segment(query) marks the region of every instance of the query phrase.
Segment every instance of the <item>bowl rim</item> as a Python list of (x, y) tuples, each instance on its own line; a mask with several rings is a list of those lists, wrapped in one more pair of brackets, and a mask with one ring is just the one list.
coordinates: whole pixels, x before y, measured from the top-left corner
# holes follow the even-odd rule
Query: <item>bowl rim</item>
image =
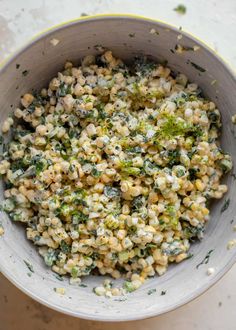
[[(0, 64), (0, 76), (7, 68), (18, 56), (40, 40), (52, 34), (56, 31), (58, 31), (70, 26), (78, 24), (85, 21), (91, 21), (113, 19), (123, 19), (143, 21), (156, 24), (165, 28), (173, 30), (180, 33), (194, 41), (197, 44), (208, 51), (213, 56), (217, 59), (230, 74), (235, 81), (236, 79), (236, 71), (230, 63), (205, 42), (191, 33), (181, 28), (181, 29), (174, 25), (161, 20), (133, 14), (115, 13), (117, 14), (100, 14), (83, 16), (60, 23), (43, 30), (28, 40), (24, 45), (8, 56)], [(47, 302), (47, 300), (38, 296), (30, 290), (23, 286), (19, 280), (13, 276), (10, 275), (6, 267), (0, 266), (0, 270), (5, 277), (13, 284), (24, 293), (38, 302), (54, 310), (62, 313), (71, 316), (88, 320), (108, 322), (123, 322), (147, 319), (160, 315), (165, 314), (189, 303), (199, 297), (214, 285), (229, 271), (236, 261), (236, 251), (231, 257), (227, 264), (217, 274), (211, 281), (207, 283), (192, 294), (184, 298), (177, 304), (172, 305), (156, 312), (155, 311), (140, 313), (139, 315), (133, 316), (134, 315), (124, 317), (120, 314), (112, 318), (96, 315), (91, 315), (88, 313), (77, 311), (72, 311), (64, 307), (62, 307), (54, 303)]]

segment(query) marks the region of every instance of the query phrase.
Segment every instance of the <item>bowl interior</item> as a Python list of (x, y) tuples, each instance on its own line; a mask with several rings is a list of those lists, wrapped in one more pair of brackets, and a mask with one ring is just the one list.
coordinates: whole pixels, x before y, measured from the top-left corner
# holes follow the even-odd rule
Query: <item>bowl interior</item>
[[(235, 78), (223, 62), (211, 51), (200, 42), (179, 30), (158, 22), (148, 19), (125, 16), (105, 16), (79, 20), (57, 28), (38, 38), (19, 53), (5, 65), (0, 73), (0, 100), (1, 122), (19, 105), (20, 96), (29, 90), (39, 90), (47, 85), (51, 78), (55, 76), (62, 68), (67, 59), (78, 65), (81, 58), (89, 54), (99, 54), (105, 48), (112, 50), (115, 56), (119, 57), (126, 61), (131, 61), (135, 55), (147, 55), (158, 61), (168, 61), (168, 65), (173, 71), (185, 73), (190, 80), (199, 84), (205, 96), (213, 100), (221, 111), (223, 126), (221, 142), (224, 150), (231, 154), (234, 162), (236, 157), (234, 128), (230, 120), (236, 109), (236, 100), (234, 96), (236, 88)], [(66, 313), (83, 318), (112, 321), (139, 319), (160, 314), (181, 305), (200, 294), (217, 280), (228, 270), (235, 260), (235, 251), (226, 249), (228, 241), (233, 238), (232, 223), (236, 209), (236, 205), (233, 201), (236, 190), (236, 185), (232, 176), (228, 175), (225, 181), (229, 187), (229, 191), (223, 199), (212, 205), (211, 212), (211, 219), (207, 228), (203, 241), (192, 246), (191, 251), (194, 257), (177, 265), (172, 265), (164, 276), (151, 278), (138, 290), (124, 297), (105, 298), (96, 296), (91, 289), (104, 281), (103, 277), (91, 276), (82, 280), (86, 287), (80, 287), (70, 286), (66, 278), (62, 282), (57, 279), (54, 273), (47, 268), (33, 245), (26, 238), (23, 226), (12, 223), (5, 214), (1, 212), (1, 221), (5, 230), (4, 236), (0, 238), (0, 266), (3, 273), (21, 289), (39, 301), (51, 307)], [(177, 43), (187, 47), (200, 46), (197, 51), (185, 51), (179, 54), (174, 51)], [(203, 260), (210, 250), (213, 250), (208, 264), (204, 264), (197, 269), (196, 266)], [(232, 199), (229, 208), (223, 213), (219, 212), (226, 198)], [(62, 297), (53, 291), (55, 287), (66, 287), (66, 294)], [(208, 267), (214, 267), (216, 271), (213, 275), (207, 277), (206, 272)], [(25, 262), (32, 264), (34, 272), (30, 272)], [(54, 47), (50, 41), (55, 38), (60, 42)], [(155, 294), (148, 295), (148, 290), (156, 288)], [(1, 183), (0, 199), (3, 199), (3, 188)], [(166, 291), (166, 295), (161, 295), (161, 291)], [(178, 35), (182, 35), (182, 39), (178, 39)]]

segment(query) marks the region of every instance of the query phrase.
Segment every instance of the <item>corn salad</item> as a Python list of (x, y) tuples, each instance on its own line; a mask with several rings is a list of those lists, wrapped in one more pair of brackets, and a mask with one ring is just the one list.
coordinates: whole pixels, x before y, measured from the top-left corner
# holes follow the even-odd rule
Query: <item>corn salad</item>
[(137, 290), (147, 277), (165, 274), (170, 263), (178, 263), (187, 258), (191, 240), (202, 238), (206, 223), (209, 219), (208, 201), (213, 198), (220, 199), (227, 190), (227, 186), (220, 183), (221, 176), (232, 168), (231, 157), (223, 152), (218, 143), (219, 130), (221, 126), (220, 113), (213, 102), (203, 98), (198, 85), (188, 82), (186, 75), (173, 73), (168, 67), (150, 62), (144, 58), (137, 58), (131, 67), (127, 67), (121, 60), (114, 57), (110, 50), (96, 57), (91, 55), (84, 58), (78, 68), (68, 61), (64, 69), (38, 95), (26, 94), (21, 98), (21, 107), (14, 110), (14, 118), (9, 118), (3, 123), (2, 132), (6, 134), (12, 128), (12, 139), (5, 149), (0, 166), (0, 172), (4, 179), (6, 187), (3, 208), (9, 215), (11, 220), (25, 223), (27, 236), (37, 246), (47, 266), (60, 275), (69, 275), (72, 283), (79, 283), (81, 277), (94, 273), (108, 274), (116, 280), (122, 276), (125, 280), (123, 289), (113, 288), (109, 281), (94, 290), (96, 294), (109, 296)]

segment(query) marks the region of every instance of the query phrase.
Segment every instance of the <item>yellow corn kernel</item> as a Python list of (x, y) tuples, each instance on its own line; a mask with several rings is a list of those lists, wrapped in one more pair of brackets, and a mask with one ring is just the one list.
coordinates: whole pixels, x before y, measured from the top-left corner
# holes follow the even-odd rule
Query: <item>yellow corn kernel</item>
[(208, 209), (204, 207), (202, 210), (202, 214), (204, 215), (208, 215), (209, 214), (209, 210)]
[(195, 187), (196, 185), (197, 190), (202, 191), (200, 192), (204, 191), (205, 187), (204, 183), (199, 179), (198, 178), (195, 182)]
[(187, 255), (186, 253), (182, 253), (178, 255), (175, 259), (176, 262), (178, 263), (185, 259), (186, 259)]
[(158, 200), (158, 194), (153, 191), (151, 191), (148, 198), (149, 203), (156, 203)]

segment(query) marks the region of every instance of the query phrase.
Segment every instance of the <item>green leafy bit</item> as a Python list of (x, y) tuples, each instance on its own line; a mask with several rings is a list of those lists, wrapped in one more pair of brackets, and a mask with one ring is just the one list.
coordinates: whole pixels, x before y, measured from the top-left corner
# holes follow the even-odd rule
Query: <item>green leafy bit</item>
[(121, 193), (119, 188), (114, 187), (110, 186), (105, 186), (104, 189), (104, 193), (106, 197), (111, 198), (119, 197)]
[(204, 72), (206, 72), (206, 69), (203, 68), (199, 65), (195, 63), (190, 61), (190, 64), (197, 70), (203, 73)]
[(196, 180), (197, 178), (197, 174), (199, 171), (200, 170), (193, 168), (191, 168), (187, 171), (189, 172), (189, 176), (188, 177), (190, 181)]
[(87, 286), (87, 285), (82, 283), (78, 285), (80, 286), (78, 287), (81, 287), (86, 288)]
[(96, 169), (98, 168), (94, 167), (91, 172), (91, 175), (96, 178), (99, 178), (101, 175), (102, 173), (103, 172)]
[(135, 289), (132, 283), (133, 282), (127, 281), (125, 281), (123, 285), (123, 287), (126, 291), (130, 293), (131, 292), (135, 291)]
[(210, 257), (214, 250), (213, 249), (209, 251), (205, 257), (196, 267), (198, 269), (201, 265), (206, 264), (208, 264)]
[(44, 256), (44, 261), (47, 266), (51, 267), (57, 259), (57, 254), (55, 250), (51, 249), (50, 248)]
[(225, 159), (221, 159), (218, 163), (220, 167), (224, 173), (227, 173), (232, 169), (233, 165), (231, 160), (230, 159), (224, 158)]
[(186, 6), (182, 4), (179, 4), (175, 9), (174, 7), (174, 11), (175, 11), (179, 14), (183, 15), (186, 14), (187, 8), (186, 10)]
[(144, 172), (149, 175), (152, 175), (158, 172), (160, 169), (158, 165), (151, 161), (149, 160), (151, 159), (145, 159), (144, 161), (143, 168)]
[(190, 222), (182, 222), (182, 226), (185, 238), (188, 239), (194, 240), (196, 238), (200, 239), (204, 236), (203, 235), (205, 229), (204, 225), (200, 224), (197, 226), (192, 226), (188, 223)]
[(25, 76), (27, 76), (29, 72), (28, 70), (24, 70), (23, 72), (22, 70), (22, 75)]
[(171, 115), (166, 115), (165, 120), (160, 127), (160, 129), (157, 133), (157, 137), (164, 138), (172, 138), (178, 136), (185, 136), (186, 134), (190, 135), (196, 133), (197, 131), (197, 126), (195, 127), (191, 125), (183, 120), (175, 116)]
[(121, 302), (127, 301), (127, 298), (120, 298), (118, 299), (114, 299), (114, 301)]
[(62, 97), (66, 96), (66, 95), (71, 93), (71, 86), (68, 85), (63, 82), (62, 82), (58, 88), (57, 91), (57, 96)]
[(135, 211), (137, 212), (144, 206), (145, 202), (145, 198), (141, 195), (136, 197), (132, 200), (132, 209), (135, 213)]
[(167, 156), (168, 154), (168, 165), (171, 167), (179, 163), (180, 153), (181, 152), (177, 149), (175, 150), (169, 150)]
[(71, 274), (72, 278), (77, 278), (79, 273), (79, 268), (77, 267), (73, 267), (71, 270)]
[(25, 260), (23, 260), (25, 264), (31, 273), (34, 273), (34, 270), (32, 264)]
[(62, 240), (60, 245), (62, 252), (67, 254), (70, 253), (71, 249), (71, 247), (63, 240)]
[(193, 258), (194, 254), (190, 253), (189, 253), (186, 259), (186, 260), (189, 259)]
[(126, 152), (129, 154), (138, 154), (143, 152), (142, 148), (139, 146), (134, 146), (136, 147), (131, 147), (126, 149)]
[(83, 223), (87, 222), (89, 217), (81, 211), (75, 211), (73, 215), (72, 216), (72, 223), (75, 225), (82, 223)]
[(141, 171), (140, 168), (134, 167), (130, 166), (132, 167), (127, 167), (122, 169), (122, 172), (124, 175), (128, 175), (137, 176), (139, 175)]
[[(151, 61), (145, 56), (138, 56), (135, 58), (134, 67), (134, 71), (141, 74), (141, 75), (148, 76), (157, 66), (157, 64), (152, 61)], [(133, 85), (136, 96), (140, 93), (139, 91), (139, 87), (138, 83), (134, 83)], [(160, 98), (164, 95), (158, 91), (157, 90), (155, 95), (150, 95), (149, 94), (150, 98), (155, 97)]]
[(164, 290), (162, 291), (161, 292), (161, 296), (166, 295), (166, 292), (168, 291)]
[(148, 290), (147, 294), (150, 295), (151, 295), (156, 292), (156, 289), (155, 288), (153, 289)]
[(221, 213), (225, 212), (228, 208), (230, 203), (230, 198), (229, 198), (225, 200), (223, 205), (220, 211)]
[(63, 281), (63, 277), (61, 275), (57, 274), (54, 275), (57, 280), (62, 281)]
[(129, 33), (129, 37), (132, 38), (136, 37), (135, 36), (135, 33)]

